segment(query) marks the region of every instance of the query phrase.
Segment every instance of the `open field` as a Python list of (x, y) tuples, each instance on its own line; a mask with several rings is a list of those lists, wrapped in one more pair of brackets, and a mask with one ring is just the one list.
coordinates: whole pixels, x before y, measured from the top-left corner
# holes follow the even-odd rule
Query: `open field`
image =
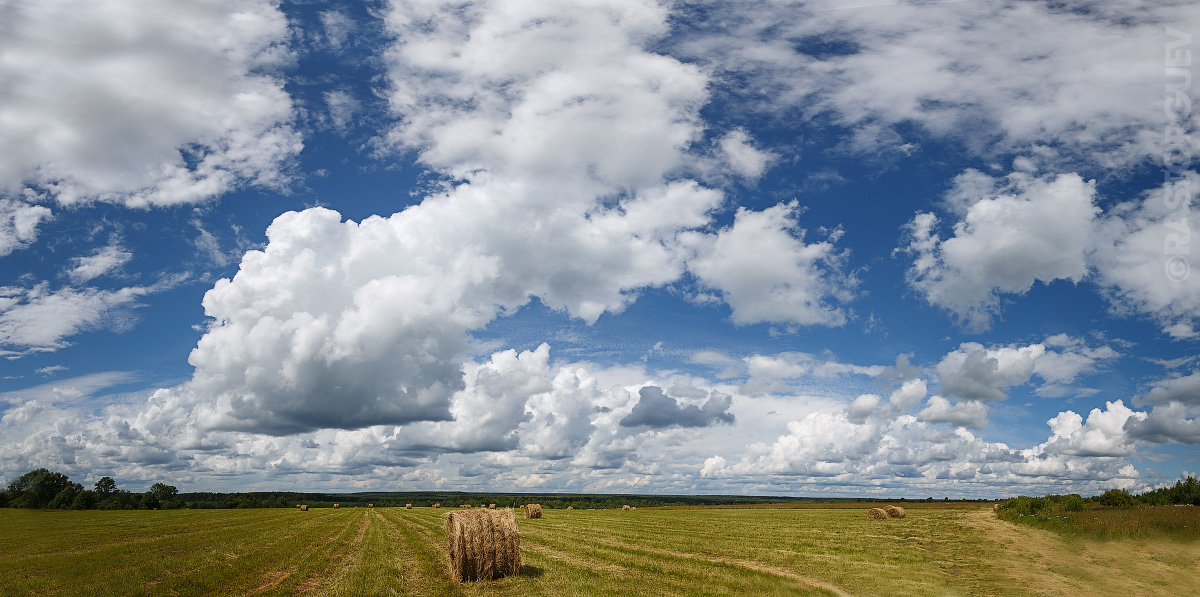
[(909, 505), (906, 519), (868, 520), (861, 508), (716, 508), (546, 511), (543, 520), (519, 520), (523, 566), (520, 575), (498, 581), (457, 585), (448, 578), (441, 515), (448, 510), (427, 508), (202, 510), (107, 512), (0, 510), (0, 595), (95, 595), (757, 595), (1105, 595), (1189, 594), (1200, 575), (1200, 542), (1148, 537), (1110, 541), (1068, 536), (997, 520), (989, 508)]

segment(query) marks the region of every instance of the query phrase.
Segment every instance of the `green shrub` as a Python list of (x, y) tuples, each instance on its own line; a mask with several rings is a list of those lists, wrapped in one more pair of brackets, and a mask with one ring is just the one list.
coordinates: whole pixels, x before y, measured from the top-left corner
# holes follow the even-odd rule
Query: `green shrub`
[(1109, 489), (1096, 499), (1101, 505), (1111, 507), (1132, 507), (1134, 502), (1132, 497), (1127, 490), (1121, 489)]
[(1083, 510), (1085, 506), (1085, 501), (1079, 494), (1070, 494), (1065, 496), (1061, 496), (1060, 507), (1063, 511), (1072, 512), (1078, 512)]

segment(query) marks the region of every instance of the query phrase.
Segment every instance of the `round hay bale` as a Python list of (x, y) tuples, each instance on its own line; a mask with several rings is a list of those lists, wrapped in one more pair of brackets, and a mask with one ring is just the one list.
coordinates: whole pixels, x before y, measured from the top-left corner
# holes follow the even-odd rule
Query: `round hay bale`
[(496, 504), (492, 503), (488, 505), (488, 509), (494, 509), (496, 508)]
[(407, 503), (405, 507), (407, 509), (412, 509), (412, 505), (411, 503)]
[(573, 510), (574, 509), (573, 506), (569, 506), (565, 509), (569, 510)]
[(471, 505), (467, 504), (460, 504), (460, 506), (459, 507), (464, 509), (471, 508)]
[(541, 504), (528, 504), (524, 506), (525, 519), (541, 519), (543, 512)]
[(472, 580), (491, 580), (519, 573), (520, 565), (520, 545), (519, 532), (514, 511), (510, 509), (492, 510), (452, 511), (443, 516), (445, 520), (451, 577), (460, 582)]
[(302, 511), (308, 511), (309, 508), (308, 505), (301, 505), (299, 509)]
[(867, 515), (869, 519), (887, 519), (888, 517), (887, 513), (884, 509), (880, 508), (872, 508), (868, 510)]
[(368, 508), (373, 508), (373, 503), (369, 503), (368, 506)]
[(339, 509), (340, 505), (338, 503), (334, 503), (336, 504), (333, 504), (333, 508), (335, 509)]
[(883, 507), (883, 508), (889, 518), (905, 518), (906, 514), (905, 510), (901, 507), (896, 506), (892, 505), (887, 505)]
[(623, 505), (622, 508), (623, 511), (627, 511), (631, 509), (632, 508), (628, 505)]
[(434, 508), (440, 508), (440, 503), (435, 503), (431, 506)]

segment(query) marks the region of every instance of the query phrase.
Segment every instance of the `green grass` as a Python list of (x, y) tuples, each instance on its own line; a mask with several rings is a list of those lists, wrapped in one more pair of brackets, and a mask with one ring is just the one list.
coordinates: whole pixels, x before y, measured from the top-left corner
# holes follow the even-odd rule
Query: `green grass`
[(0, 570), (4, 594), (51, 593), (61, 595), (249, 594), (255, 591), (286, 593), (308, 578), (330, 574), (337, 562), (330, 554), (352, 554), (349, 548), (356, 528), (355, 519), (365, 516), (365, 510), (327, 510), (314, 517), (295, 510), (155, 511), (94, 511), (76, 512), (7, 510), (0, 513)]
[[(89, 512), (0, 510), (0, 595), (566, 595), (915, 595), (1022, 594), (1023, 580), (1013, 578), (1012, 570), (1029, 568), (1027, 548), (1035, 542), (1051, 556), (1040, 555), (1038, 566), (1075, 584), (1105, 577), (1106, 568), (1079, 559), (1079, 547), (1065, 547), (1051, 534), (999, 522), (988, 510), (908, 505), (907, 519), (868, 520), (865, 508), (730, 508), (546, 511), (543, 520), (520, 520), (523, 567), (519, 575), (497, 581), (457, 584), (447, 576), (441, 508), (322, 509), (303, 512), (291, 509)], [(1156, 582), (1174, 583), (1169, 572), (1178, 568), (1185, 579), (1200, 562), (1200, 550), (1167, 550), (1139, 544), (1156, 567)], [(1057, 561), (1053, 555), (1063, 549), (1076, 559)]]
[(1051, 508), (1028, 514), (1016, 511), (1000, 511), (999, 516), (1005, 520), (1072, 535), (1110, 539), (1169, 537), (1178, 539), (1193, 540), (1200, 539), (1200, 506), (1182, 505), (1184, 506), (1165, 505), (1121, 508), (1089, 508), (1074, 512)]

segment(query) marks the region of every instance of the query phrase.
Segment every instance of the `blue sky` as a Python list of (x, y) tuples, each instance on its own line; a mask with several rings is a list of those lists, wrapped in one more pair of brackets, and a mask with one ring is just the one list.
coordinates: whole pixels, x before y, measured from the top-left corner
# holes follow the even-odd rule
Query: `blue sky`
[(0, 305), (0, 482), (44, 466), (89, 484), (106, 475), (135, 490), (161, 480), (188, 490), (483, 490), (987, 497), (1159, 486), (1200, 468), (1200, 275), (1192, 272), (1197, 176), (1192, 53), (1200, 10), (1189, 2), (782, 2), (372, 2), (84, 2), (0, 3)]

